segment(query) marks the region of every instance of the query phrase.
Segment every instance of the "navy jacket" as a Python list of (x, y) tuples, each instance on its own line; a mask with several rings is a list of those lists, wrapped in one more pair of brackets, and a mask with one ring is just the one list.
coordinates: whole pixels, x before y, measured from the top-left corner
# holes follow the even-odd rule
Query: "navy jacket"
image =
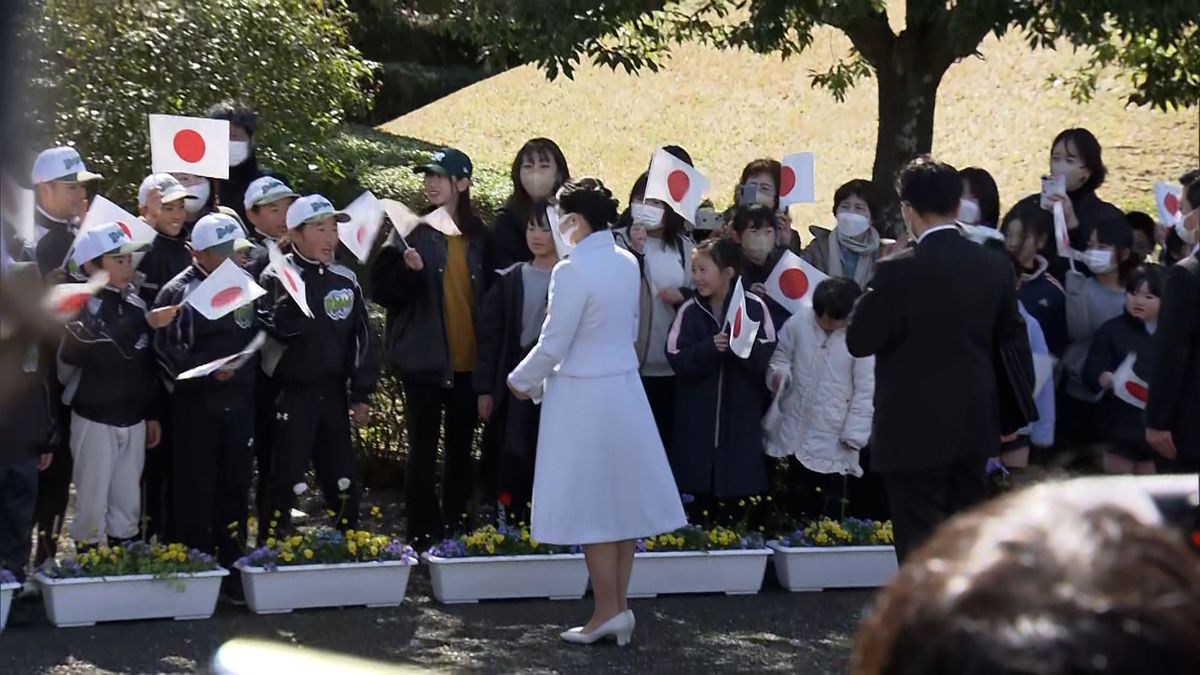
[(1036, 319), (1044, 334), (1050, 353), (1061, 360), (1068, 343), (1068, 335), (1066, 317), (1066, 296), (1064, 286), (1048, 272), (1049, 264), (1045, 258), (1038, 256), (1036, 261), (1037, 265), (1034, 271), (1022, 274), (1018, 293), (1018, 297), (1028, 313)]
[[(1148, 380), (1145, 374), (1150, 372), (1152, 364), (1152, 337), (1144, 323), (1127, 312), (1106, 322), (1094, 334), (1082, 372), (1083, 382), (1091, 391), (1099, 393), (1102, 389), (1098, 379), (1105, 372), (1114, 373), (1131, 352), (1137, 355), (1134, 372), (1144, 380)], [(1098, 418), (1104, 426), (1108, 440), (1125, 443), (1144, 444), (1145, 426), (1142, 411), (1116, 397), (1112, 392), (1108, 391), (1100, 403), (1103, 414)]]
[(712, 340), (724, 328), (724, 309), (720, 318), (715, 317), (707, 298), (697, 297), (684, 303), (677, 314), (667, 341), (667, 356), (676, 374), (676, 425), (668, 455), (678, 488), (683, 493), (706, 495), (727, 498), (763, 493), (768, 486), (761, 420), (771, 398), (765, 386), (766, 371), (776, 344), (775, 328), (765, 304), (753, 294), (746, 293), (748, 319), (762, 323), (749, 358), (740, 359), (730, 351), (718, 352)]

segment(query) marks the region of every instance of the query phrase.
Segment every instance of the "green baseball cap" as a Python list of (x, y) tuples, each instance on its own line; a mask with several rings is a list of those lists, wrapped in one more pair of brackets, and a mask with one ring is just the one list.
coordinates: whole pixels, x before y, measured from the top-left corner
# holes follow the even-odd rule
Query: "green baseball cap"
[(469, 157), (458, 149), (447, 147), (433, 152), (428, 161), (414, 168), (414, 173), (421, 174), (433, 173), (448, 176), (454, 178), (472, 178), (473, 166)]

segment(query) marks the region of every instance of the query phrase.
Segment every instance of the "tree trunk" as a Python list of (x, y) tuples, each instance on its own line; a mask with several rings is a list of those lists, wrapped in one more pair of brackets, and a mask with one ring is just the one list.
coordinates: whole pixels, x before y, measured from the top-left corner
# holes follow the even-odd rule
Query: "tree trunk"
[(915, 156), (931, 152), (932, 147), (937, 90), (950, 62), (941, 59), (906, 31), (892, 43), (890, 57), (882, 63), (874, 64), (878, 86), (878, 110), (879, 116), (876, 151), (872, 179), (882, 203), (887, 221), (893, 225), (893, 235), (899, 234), (895, 227), (904, 228), (899, 218), (895, 181), (899, 171)]

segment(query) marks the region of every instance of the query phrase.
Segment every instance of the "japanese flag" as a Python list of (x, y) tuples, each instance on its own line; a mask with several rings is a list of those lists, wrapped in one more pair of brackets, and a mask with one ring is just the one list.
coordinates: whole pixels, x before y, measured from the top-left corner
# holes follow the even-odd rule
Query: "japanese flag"
[(224, 120), (153, 114), (149, 116), (150, 141), (153, 173), (181, 172), (227, 180), (229, 173), (229, 122)]
[(274, 241), (268, 241), (266, 245), (268, 250), (269, 260), (267, 270), (279, 279), (285, 290), (305, 315), (310, 318), (314, 317), (307, 303), (306, 286), (300, 274), (286, 258)]
[(74, 317), (87, 303), (91, 297), (105, 287), (108, 282), (108, 274), (101, 271), (92, 276), (88, 281), (81, 283), (66, 283), (57, 285), (51, 288), (43, 299), (43, 307), (61, 321), (67, 321)]
[(365, 191), (348, 205), (343, 211), (352, 217), (348, 222), (338, 224), (339, 237), (342, 242), (358, 259), (362, 263), (366, 262), (381, 227), (385, 213), (384, 203), (379, 200), (369, 191)]
[(663, 201), (688, 222), (694, 225), (696, 221), (696, 212), (703, 196), (709, 188), (710, 181), (693, 167), (675, 157), (659, 147), (654, 153), (650, 167), (645, 195), (645, 199), (657, 199)]
[(767, 295), (793, 314), (803, 305), (810, 304), (813, 290), (827, 276), (795, 254), (786, 250), (772, 271), (766, 282)]
[(1180, 201), (1182, 197), (1182, 187), (1162, 181), (1156, 181), (1152, 186), (1160, 223), (1169, 227), (1174, 226), (1180, 216)]
[(177, 376), (175, 380), (182, 380), (193, 379), (209, 375), (219, 370), (235, 371), (247, 362), (251, 356), (265, 344), (267, 336), (265, 332), (260, 331), (242, 351), (213, 361), (184, 372)]
[(814, 156), (813, 152), (801, 152), (785, 156), (782, 160), (781, 183), (779, 187), (780, 209), (796, 203), (815, 203), (815, 187)]
[(1136, 361), (1136, 354), (1130, 353), (1122, 363), (1113, 376), (1113, 390), (1117, 398), (1141, 410), (1145, 409), (1148, 399), (1149, 392), (1148, 383), (1136, 375), (1134, 368)]
[(79, 229), (80, 234), (94, 227), (114, 222), (123, 230), (133, 243), (147, 245), (152, 244), (157, 235), (154, 228), (138, 217), (131, 214), (101, 195), (97, 195), (89, 205), (84, 220)]
[(264, 295), (266, 291), (253, 281), (249, 275), (231, 259), (227, 259), (185, 298), (184, 303), (190, 305), (206, 318), (214, 321)]
[(740, 358), (745, 359), (749, 357), (761, 323), (749, 319), (746, 307), (747, 303), (740, 277), (737, 282), (726, 313), (726, 322), (729, 333), (729, 349)]

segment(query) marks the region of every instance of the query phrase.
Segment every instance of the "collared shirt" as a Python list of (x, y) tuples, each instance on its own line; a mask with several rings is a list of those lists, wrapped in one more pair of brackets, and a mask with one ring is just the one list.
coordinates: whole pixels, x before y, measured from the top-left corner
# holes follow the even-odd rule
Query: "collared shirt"
[(918, 246), (926, 237), (935, 232), (952, 229), (958, 232), (958, 227), (956, 223), (949, 223), (947, 224), (939, 225), (929, 228), (916, 238), (916, 242)]
[[(53, 217), (42, 209), (39, 205), (35, 205), (35, 210), (48, 220), (53, 222), (62, 224), (67, 226), (68, 230), (73, 233), (77, 226), (73, 219), (61, 219)], [(34, 243), (36, 244), (50, 230), (35, 222)]]

